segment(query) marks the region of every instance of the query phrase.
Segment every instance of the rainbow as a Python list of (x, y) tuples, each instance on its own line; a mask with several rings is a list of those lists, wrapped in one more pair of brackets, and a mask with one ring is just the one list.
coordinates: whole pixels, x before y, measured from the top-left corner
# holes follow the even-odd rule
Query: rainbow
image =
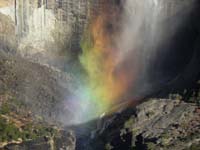
[[(85, 84), (79, 87), (78, 94), (81, 102), (80, 107), (79, 118), (89, 118), (87, 119), (95, 118), (108, 111), (117, 103), (124, 99), (124, 96), (130, 85), (129, 84), (130, 78), (128, 73), (124, 69), (119, 67), (118, 57), (120, 51), (116, 45), (116, 38), (119, 34), (118, 27), (118, 23), (119, 14), (116, 8), (111, 8), (107, 6), (103, 7), (103, 11), (93, 18), (87, 30), (86, 30), (81, 42), (82, 53), (79, 57), (80, 62), (86, 73), (87, 74), (85, 78), (81, 78), (83, 79)], [(111, 9), (116, 9), (111, 11)]]
[[(81, 75), (79, 84), (75, 92), (76, 97), (72, 98), (74, 116), (73, 121), (76, 123), (82, 123), (99, 117), (103, 114), (109, 114), (127, 106), (131, 102), (132, 104), (132, 95), (130, 91), (135, 80), (134, 75), (135, 66), (131, 66), (134, 62), (135, 56), (132, 63), (127, 66), (130, 60), (126, 61), (126, 57), (122, 57), (125, 50), (118, 45), (120, 35), (122, 34), (121, 30), (120, 15), (122, 14), (120, 9), (118, 6), (110, 4), (107, 0), (105, 2), (100, 13), (98, 13), (92, 18), (90, 18), (90, 23), (88, 27), (84, 33), (80, 44), (83, 52), (79, 56), (79, 60), (82, 67), (85, 72), (78, 75)], [(131, 62), (133, 57), (131, 55)]]

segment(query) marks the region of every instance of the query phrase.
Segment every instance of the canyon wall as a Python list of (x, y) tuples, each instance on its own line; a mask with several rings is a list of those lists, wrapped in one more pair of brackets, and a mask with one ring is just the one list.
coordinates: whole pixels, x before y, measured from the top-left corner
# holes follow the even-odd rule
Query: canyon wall
[[(91, 19), (95, 17), (98, 13), (102, 11), (104, 6), (109, 3), (104, 0), (95, 0), (93, 1), (87, 0), (27, 0), (15, 0), (13, 8), (15, 9), (13, 14), (15, 19), (16, 31), (17, 39), (19, 40), (18, 51), (21, 55), (32, 59), (38, 62), (42, 63), (46, 63), (52, 65), (62, 66), (68, 62), (75, 60), (81, 50), (80, 45), (81, 40), (84, 32), (87, 28), (89, 24)], [(110, 3), (117, 3), (113, 0), (108, 2)]]
[[(153, 93), (158, 90), (163, 89), (170, 88), (177, 84), (177, 79), (181, 84), (187, 80), (190, 81), (192, 76), (191, 69), (198, 74), (197, 70), (193, 70), (199, 61), (198, 43), (199, 39), (198, 35), (199, 29), (196, 24), (199, 13), (188, 14), (190, 4), (194, 1), (180, 0), (170, 0), (166, 1), (162, 0), (153, 0), (148, 2), (137, 0), (127, 0), (130, 4), (127, 10), (127, 14), (134, 14), (131, 19), (133, 19), (128, 29), (133, 29), (133, 39), (130, 35), (127, 41), (120, 37), (123, 41), (117, 42), (122, 46), (121, 53), (130, 49), (123, 49), (122, 43), (125, 45), (132, 44), (130, 48), (136, 49), (140, 54), (138, 58), (140, 62), (137, 81), (140, 83), (130, 85), (135, 86), (133, 91), (132, 87), (125, 91), (123, 100), (131, 99), (137, 93), (143, 96)], [(97, 0), (93, 1), (79, 0), (45, 1), (17, 0), (9, 4), (5, 3), (1, 3), (0, 11), (2, 15), (0, 18), (0, 31), (4, 42), (0, 41), (0, 47), (4, 49), (10, 49), (9, 42), (16, 44), (16, 52), (29, 59), (40, 63), (58, 67), (60, 69), (65, 69), (66, 64), (75, 68), (73, 62), (71, 66), (70, 62), (76, 60), (79, 52), (81, 52), (80, 43), (84, 32), (90, 24), (90, 19), (94, 18), (101, 12), (105, 10), (104, 7), (110, 8), (105, 14), (110, 14), (108, 12), (112, 12), (113, 5), (120, 5), (127, 1), (113, 0)], [(129, 53), (130, 58), (124, 57), (124, 63), (116, 66), (129, 70), (133, 70), (132, 60), (136, 53)], [(102, 24), (107, 27), (110, 38), (110, 31), (115, 25), (111, 24), (113, 18), (107, 17), (111, 20), (107, 20)], [(78, 82), (77, 86), (83, 82), (77, 80), (81, 80), (81, 73), (66, 70), (75, 77), (77, 74), (76, 82)], [(90, 55), (92, 66), (88, 68), (94, 68), (94, 55)], [(70, 97), (71, 95), (66, 94), (66, 91), (62, 91), (63, 99)], [(96, 68), (101, 68), (104, 64), (106, 57), (101, 62)], [(160, 43), (161, 38), (166, 38), (167, 36), (171, 39)], [(181, 31), (175, 30), (181, 21)], [(152, 62), (148, 60), (153, 59), (152, 55), (156, 55), (156, 61)], [(29, 96), (30, 101), (35, 98), (35, 93), (31, 93), (33, 98)], [(142, 12), (150, 7), (153, 8), (144, 13)], [(160, 53), (152, 53), (152, 50), (158, 50)], [(103, 52), (102, 58), (108, 54)], [(116, 70), (120, 73), (125, 74), (128, 73)], [(127, 36), (132, 33), (127, 30)], [(136, 47), (137, 41), (139, 41), (139, 47)], [(144, 67), (149, 67), (150, 69), (146, 71)], [(66, 119), (66, 115), (60, 116)], [(141, 72), (143, 66), (145, 71)], [(137, 23), (138, 28), (134, 28)], [(146, 84), (149, 79), (149, 85)], [(22, 64), (18, 65), (23, 68)], [(135, 89), (138, 90), (133, 94)], [(182, 23), (183, 19), (186, 23)], [(12, 35), (16, 35), (16, 39)], [(55, 88), (55, 83), (52, 84)], [(72, 89), (73, 92), (77, 89)], [(142, 18), (138, 17), (140, 14)], [(156, 28), (158, 26), (163, 28)], [(184, 77), (185, 74), (189, 76)], [(31, 75), (35, 76), (32, 72)], [(92, 51), (94, 49), (88, 49)], [(65, 86), (71, 86), (67, 84)], [(78, 93), (84, 93), (82, 91)], [(105, 90), (110, 92), (110, 90)]]
[(64, 56), (63, 60), (67, 59), (67, 57), (71, 59), (71, 54), (76, 53), (80, 50), (79, 41), (80, 43), (81, 36), (87, 24), (90, 13), (91, 2), (87, 1), (79, 0), (64, 0), (60, 1), (50, 0), (46, 1), (42, 0), (34, 0), (36, 1), (28, 0), (17, 0), (15, 8), (16, 8), (15, 20), (16, 28), (16, 33), (18, 37), (19, 41), (19, 49), (20, 53), (24, 56), (33, 58), (42, 63), (56, 62), (56, 60), (60, 61)]

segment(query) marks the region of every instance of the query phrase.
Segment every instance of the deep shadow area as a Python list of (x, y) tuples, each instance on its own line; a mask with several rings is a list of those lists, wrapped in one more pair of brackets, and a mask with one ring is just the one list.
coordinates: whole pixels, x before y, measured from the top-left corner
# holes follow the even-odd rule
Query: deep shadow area
[(163, 50), (156, 54), (156, 58), (150, 66), (148, 71), (149, 75), (148, 81), (152, 84), (152, 88), (155, 88), (153, 96), (162, 97), (166, 97), (170, 93), (178, 93), (183, 92), (184, 89), (192, 89), (196, 87), (196, 83), (199, 79), (200, 75), (200, 36), (200, 22), (198, 18), (200, 18), (200, 3), (198, 0), (195, 7), (179, 28), (174, 34), (172, 38), (167, 42), (157, 48)]
[[(121, 112), (118, 112), (103, 118), (99, 118), (95, 120), (85, 123), (78, 125), (66, 127), (66, 129), (71, 129), (75, 131), (76, 136), (77, 140), (76, 147), (77, 150), (101, 150), (105, 149), (105, 145), (106, 145), (108, 141), (112, 141), (112, 145), (114, 146), (114, 150), (119, 150), (124, 149), (128, 150), (131, 149), (131, 144), (132, 138), (131, 133), (127, 134), (122, 137), (120, 135), (120, 130), (123, 126), (125, 121), (129, 119), (130, 117), (131, 116), (135, 114), (136, 116), (135, 109), (133, 108), (128, 108)], [(117, 122), (117, 124), (113, 124), (113, 122)], [(110, 136), (111, 137), (113, 138), (111, 140)]]
[[(193, 94), (193, 91), (199, 89), (200, 87), (197, 81), (200, 80), (200, 19), (200, 2), (198, 2), (194, 9), (170, 41), (162, 45), (159, 49), (164, 49), (165, 54), (157, 54), (158, 59), (154, 61), (149, 69), (149, 80), (153, 85), (154, 91), (145, 97), (144, 101), (150, 97), (158, 97), (167, 98), (170, 93), (178, 93), (182, 94), (183, 90), (188, 88), (188, 92), (183, 96), (183, 100), (187, 101), (189, 97)], [(147, 145), (143, 142), (150, 142), (154, 143), (157, 139), (144, 139), (141, 135), (137, 135), (135, 143), (135, 147), (131, 147), (132, 141), (132, 135), (128, 133), (122, 137), (120, 135), (120, 128), (122, 128), (124, 121), (128, 119), (132, 115), (136, 114), (133, 107), (125, 110), (121, 113), (116, 113), (112, 115), (102, 119), (96, 120), (80, 125), (66, 128), (71, 128), (75, 130), (77, 137), (77, 150), (103, 150), (108, 141), (112, 141), (110, 144), (114, 147), (113, 150), (147, 150)], [(112, 124), (112, 122), (117, 122), (117, 124)], [(114, 137), (111, 140), (110, 137)]]

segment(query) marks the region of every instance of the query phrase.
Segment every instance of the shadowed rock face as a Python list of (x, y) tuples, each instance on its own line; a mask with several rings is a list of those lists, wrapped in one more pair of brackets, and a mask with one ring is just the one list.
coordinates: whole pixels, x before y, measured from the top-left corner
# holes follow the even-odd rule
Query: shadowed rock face
[[(60, 114), (66, 114), (66, 116), (71, 116), (67, 112), (67, 110), (64, 111), (64, 107), (62, 104), (65, 99), (65, 95), (69, 95), (70, 94), (69, 90), (67, 86), (70, 80), (69, 80), (68, 76), (62, 73), (44, 66), (30, 62), (20, 57), (11, 56), (4, 53), (0, 52), (0, 95), (6, 95), (6, 94), (10, 95), (16, 99), (20, 102), (24, 103), (27, 108), (36, 115), (42, 116), (47, 121), (53, 122), (54, 121), (61, 121), (59, 117)], [(63, 84), (60, 86), (61, 79)]]
[(10, 144), (4, 147), (5, 149), (10, 150), (61, 150), (59, 149), (68, 150), (75, 150), (76, 145), (76, 140), (74, 134), (71, 132), (64, 132), (58, 137), (46, 137), (38, 138), (38, 139), (25, 142), (24, 142), (20, 144)]
[[(162, 19), (161, 24), (163, 23), (164, 29), (164, 34), (161, 38), (169, 35), (169, 39), (161, 42), (160, 44), (153, 43), (153, 48), (157, 51), (151, 54), (156, 56), (152, 57), (152, 61), (149, 65), (147, 72), (148, 75), (144, 77), (141, 75), (142, 80), (139, 84), (144, 91), (145, 89), (145, 79), (147, 84), (150, 88), (147, 88), (147, 92), (149, 89), (149, 93), (156, 92), (160, 94), (159, 96), (166, 96), (169, 92), (178, 91), (182, 90), (182, 87), (189, 87), (193, 85), (199, 77), (199, 68), (200, 62), (198, 58), (200, 57), (199, 50), (200, 29), (199, 22), (199, 10), (200, 6), (198, 1), (193, 1), (195, 5), (190, 12), (186, 11), (184, 7), (187, 6), (188, 1), (178, 1), (159, 1), (158, 4), (162, 4), (163, 10), (160, 14), (164, 14)], [(160, 32), (159, 27), (154, 33)], [(151, 36), (146, 41), (152, 41)], [(151, 47), (147, 47), (147, 49), (151, 49)], [(150, 61), (146, 61), (147, 63)]]
[(88, 138), (90, 138), (81, 143), (79, 140), (84, 140), (84, 138), (77, 139), (80, 145), (76, 145), (80, 149), (91, 150), (95, 149), (96, 150), (107, 149), (105, 148), (111, 147), (115, 150), (127, 149), (128, 150), (134, 149), (139, 150), (147, 150), (162, 149), (167, 150), (171, 149), (178, 150), (189, 149), (190, 145), (200, 144), (199, 136), (200, 130), (200, 114), (199, 107), (194, 104), (185, 103), (179, 100), (159, 99), (151, 99), (139, 105), (135, 108), (128, 109), (121, 113), (108, 117), (103, 120), (99, 120), (97, 124), (101, 122), (102, 126), (98, 126), (97, 130), (93, 130)]
[[(130, 150), (134, 149), (139, 150), (148, 150), (161, 149), (168, 150), (172, 149), (177, 150), (186, 150), (192, 147), (197, 147), (200, 143), (200, 110), (198, 106), (194, 104), (190, 103), (186, 103), (179, 100), (161, 99), (149, 99), (148, 101), (141, 104), (134, 108), (130, 108), (120, 113), (116, 114), (88, 123), (80, 125), (74, 127), (66, 128), (67, 131), (60, 132), (60, 134), (56, 136), (50, 137), (42, 137), (35, 140), (24, 141), (19, 144), (8, 144), (3, 148), (10, 150), (27, 150), (31, 149), (35, 150), (39, 149), (44, 150), (56, 150), (61, 148), (68, 150), (91, 150), (97, 150), (108, 149), (119, 150), (123, 149)], [(75, 134), (71, 131), (75, 130)]]

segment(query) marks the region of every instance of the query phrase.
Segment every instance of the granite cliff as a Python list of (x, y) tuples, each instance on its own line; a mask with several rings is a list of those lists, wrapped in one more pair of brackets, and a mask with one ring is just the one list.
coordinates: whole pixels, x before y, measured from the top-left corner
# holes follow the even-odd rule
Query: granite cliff
[[(200, 102), (200, 72), (199, 67), (200, 63), (199, 58), (200, 40), (199, 3), (194, 3), (196, 4), (189, 13), (187, 8), (189, 1), (185, 0), (154, 1), (156, 5), (161, 6), (163, 14), (168, 16), (161, 19), (159, 23), (164, 24), (166, 31), (171, 33), (176, 17), (184, 20), (179, 30), (173, 32), (171, 40), (165, 43), (161, 46), (156, 46), (152, 48), (165, 49), (166, 53), (162, 55), (156, 54), (162, 59), (156, 59), (150, 66), (148, 80), (156, 86), (151, 86), (150, 93), (142, 99), (137, 106), (132, 106), (114, 113), (80, 125), (66, 126), (73, 117), (73, 112), (66, 107), (65, 98), (69, 95), (73, 95), (76, 88), (72, 86), (76, 76), (66, 70), (66, 64), (71, 64), (79, 69), (80, 65), (75, 63), (81, 51), (80, 42), (83, 34), (90, 22), (90, 18), (94, 17), (101, 11), (104, 5), (121, 5), (122, 1), (118, 0), (77, 0), (19, 0), (9, 1), (1, 0), (0, 3), (0, 149), (17, 150), (36, 150), (40, 149), (49, 150), (61, 149), (70, 150), (112, 150), (172, 150), (199, 150), (200, 144), (200, 110), (199, 106)], [(149, 30), (148, 25), (144, 30)], [(135, 13), (137, 16), (137, 8)], [(133, 1), (137, 4), (138, 1)]]

